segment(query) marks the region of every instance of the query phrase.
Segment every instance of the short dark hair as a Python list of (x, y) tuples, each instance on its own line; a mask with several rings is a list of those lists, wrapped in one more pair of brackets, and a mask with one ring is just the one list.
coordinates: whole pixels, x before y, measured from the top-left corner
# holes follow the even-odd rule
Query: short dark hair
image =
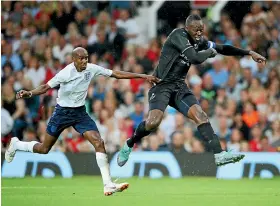
[(185, 25), (186, 26), (190, 25), (193, 21), (199, 21), (203, 19), (198, 15), (196, 14), (191, 14), (193, 15), (189, 15), (186, 20)]

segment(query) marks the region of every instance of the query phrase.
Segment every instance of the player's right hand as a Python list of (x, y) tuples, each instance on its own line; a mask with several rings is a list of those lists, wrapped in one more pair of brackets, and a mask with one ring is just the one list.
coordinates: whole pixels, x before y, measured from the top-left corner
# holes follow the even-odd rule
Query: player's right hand
[(31, 93), (30, 91), (22, 90), (20, 90), (20, 91), (16, 93), (16, 99), (25, 98), (30, 98), (32, 94)]
[(215, 57), (218, 53), (214, 48), (209, 48), (211, 51), (212, 52), (210, 57), (208, 58), (212, 58)]
[(160, 82), (161, 80), (158, 78), (152, 75), (145, 75), (145, 78), (146, 80), (154, 85)]

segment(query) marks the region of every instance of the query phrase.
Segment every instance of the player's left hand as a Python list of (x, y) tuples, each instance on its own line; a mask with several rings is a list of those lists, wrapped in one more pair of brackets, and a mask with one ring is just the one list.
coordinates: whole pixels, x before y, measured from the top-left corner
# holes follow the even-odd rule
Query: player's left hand
[(259, 63), (266, 64), (266, 58), (259, 54), (253, 51), (249, 51), (251, 52), (249, 53), (252, 57), (254, 61)]
[(145, 79), (149, 82), (155, 85), (156, 84), (160, 82), (161, 80), (158, 78), (152, 75), (145, 75)]

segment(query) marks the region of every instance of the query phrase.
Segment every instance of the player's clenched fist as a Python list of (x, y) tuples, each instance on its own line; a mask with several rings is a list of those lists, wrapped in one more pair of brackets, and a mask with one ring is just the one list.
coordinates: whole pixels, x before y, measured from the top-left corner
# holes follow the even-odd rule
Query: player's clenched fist
[(251, 52), (249, 53), (252, 57), (254, 61), (260, 63), (265, 64), (266, 62), (266, 58), (259, 54), (253, 51), (249, 51)]
[(16, 99), (25, 98), (29, 98), (33, 95), (32, 94), (30, 91), (20, 90), (21, 91), (17, 92), (16, 97)]

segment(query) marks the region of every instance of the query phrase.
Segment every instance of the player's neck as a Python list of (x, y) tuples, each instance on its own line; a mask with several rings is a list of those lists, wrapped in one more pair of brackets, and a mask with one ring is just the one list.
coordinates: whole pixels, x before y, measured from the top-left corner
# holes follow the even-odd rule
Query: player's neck
[(78, 67), (77, 66), (74, 61), (74, 65), (76, 69), (78, 72), (82, 72), (82, 69)]

